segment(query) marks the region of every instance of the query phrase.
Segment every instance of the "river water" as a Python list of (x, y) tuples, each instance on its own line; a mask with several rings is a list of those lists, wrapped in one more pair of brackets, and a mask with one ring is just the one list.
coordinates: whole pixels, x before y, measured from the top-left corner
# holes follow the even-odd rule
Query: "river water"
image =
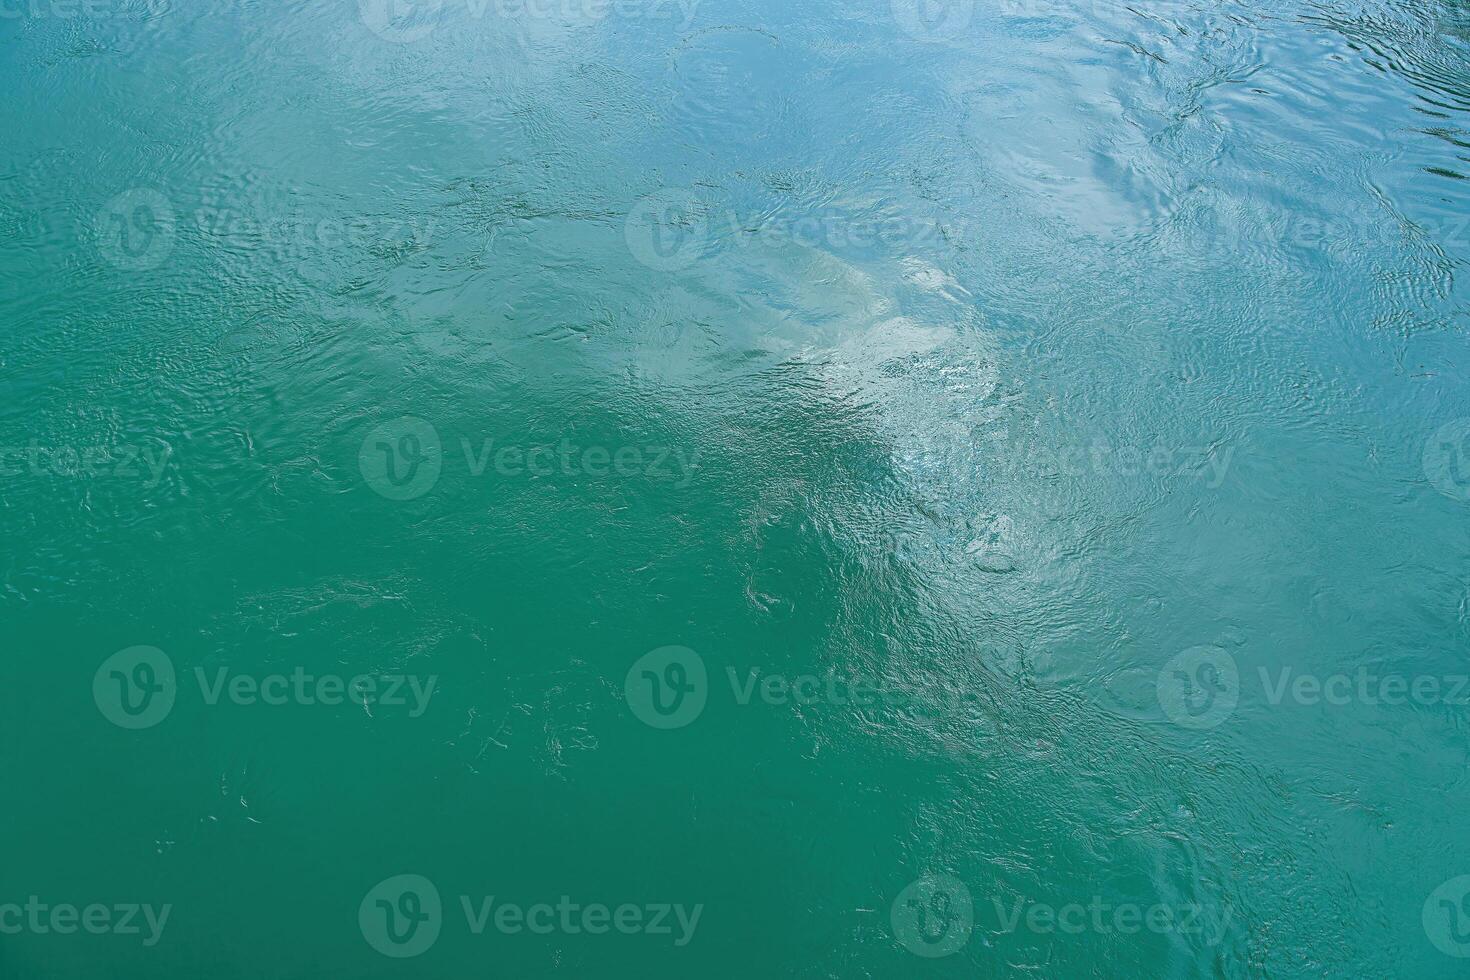
[(1470, 10), (1450, 0), (1125, 3), (1121, 0), (438, 0), (0, 0), (0, 622), (4, 632), (0, 972), (13, 978), (726, 977), (1452, 977), (1470, 955), (1470, 685), (1470, 349)]

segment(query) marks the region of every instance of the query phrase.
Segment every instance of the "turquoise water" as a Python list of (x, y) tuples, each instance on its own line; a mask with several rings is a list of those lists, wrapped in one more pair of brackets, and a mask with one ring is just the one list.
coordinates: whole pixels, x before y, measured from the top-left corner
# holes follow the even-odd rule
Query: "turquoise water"
[(1041, 0), (923, 5), (887, 0), (444, 0), (440, 3), (0, 0), (0, 530), (0, 622), (4, 627), (0, 973), (7, 977), (1451, 977), (1470, 953), (1469, 779), (1470, 327), (1470, 9), (1446, 0), (1238, 3)]

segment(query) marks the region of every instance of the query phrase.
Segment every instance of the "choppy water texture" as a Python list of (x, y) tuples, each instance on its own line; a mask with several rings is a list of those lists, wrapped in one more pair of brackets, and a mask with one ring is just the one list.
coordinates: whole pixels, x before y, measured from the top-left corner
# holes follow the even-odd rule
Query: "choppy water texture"
[[(1454, 977), (1470, 964), (1467, 744), (1470, 472), (1466, 264), (1470, 244), (1470, 8), (1453, 0), (1252, 3), (1047, 0), (923, 6), (885, 0), (356, 3), (350, 1), (0, 3), (0, 530), (1, 690), (0, 972), (9, 977)], [(532, 933), (492, 909), (565, 902), (640, 915), (592, 935), (578, 917)], [(118, 928), (126, 903), (171, 908), (159, 935)], [(690, 934), (650, 928), (655, 905), (702, 907)], [(109, 909), (70, 934), (35, 903)], [(378, 678), (365, 704), (340, 695), (358, 674)]]

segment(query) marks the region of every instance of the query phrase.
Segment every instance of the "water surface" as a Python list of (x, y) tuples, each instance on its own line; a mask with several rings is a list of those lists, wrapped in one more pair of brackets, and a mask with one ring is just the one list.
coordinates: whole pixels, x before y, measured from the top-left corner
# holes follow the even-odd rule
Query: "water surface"
[[(0, 940), (7, 977), (1436, 977), (1457, 975), (1470, 948), (1466, 697), (1470, 477), (1466, 262), (1470, 244), (1470, 13), (1446, 0), (1249, 3), (1050, 0), (915, 7), (902, 0), (425, 3), (29, 1), (0, 11), (0, 465), (0, 616), (7, 642), (0, 903), (170, 905), (161, 935), (62, 933), (30, 923)], [(501, 903), (702, 907), (693, 932), (473, 929), (486, 897)], [(432, 942), (402, 938), (427, 881), (441, 900)], [(379, 686), (365, 705), (314, 686), (363, 676)]]

